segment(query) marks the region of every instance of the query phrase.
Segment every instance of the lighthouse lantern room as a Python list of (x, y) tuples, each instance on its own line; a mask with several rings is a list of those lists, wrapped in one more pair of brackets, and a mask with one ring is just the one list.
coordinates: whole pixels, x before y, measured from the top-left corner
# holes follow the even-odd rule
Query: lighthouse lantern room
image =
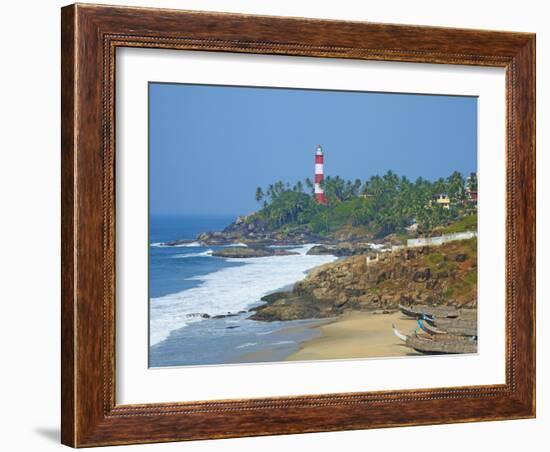
[(324, 157), (322, 147), (319, 145), (317, 145), (315, 156), (315, 166), (314, 187), (315, 199), (317, 203), (322, 204), (326, 204), (326, 198), (322, 187), (322, 183), (324, 178)]

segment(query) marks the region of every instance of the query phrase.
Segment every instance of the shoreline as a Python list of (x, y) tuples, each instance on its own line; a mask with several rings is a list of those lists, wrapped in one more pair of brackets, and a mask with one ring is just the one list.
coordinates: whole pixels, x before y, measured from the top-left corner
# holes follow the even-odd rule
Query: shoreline
[(274, 342), (270, 344), (264, 344), (259, 349), (252, 352), (247, 352), (240, 355), (227, 364), (260, 364), (279, 363), (287, 361), (289, 356), (291, 356), (298, 351), (302, 345), (318, 338), (322, 335), (320, 327), (335, 319), (305, 319), (300, 321), (290, 321), (293, 325), (281, 325), (271, 334), (271, 338)]
[(321, 332), (318, 337), (305, 341), (300, 345), (299, 350), (288, 356), (285, 361), (299, 361), (345, 359), (373, 358), (407, 356), (420, 356), (421, 354), (410, 349), (394, 335), (391, 327), (393, 323), (399, 330), (410, 331), (416, 328), (416, 320), (405, 317), (400, 311), (387, 314), (380, 314), (372, 312), (350, 311), (337, 318), (315, 327)]
[[(279, 294), (269, 300), (255, 300), (245, 308), (235, 305), (235, 298), (227, 299), (236, 306), (233, 311), (205, 317), (204, 321), (194, 322), (172, 331), (167, 338), (155, 347), (156, 362), (166, 365), (199, 365), (380, 358), (420, 355), (394, 335), (392, 324), (405, 333), (413, 332), (417, 327), (416, 321), (395, 310), (396, 306), (388, 301), (388, 294), (395, 300), (397, 290), (411, 291), (427, 285), (427, 280), (433, 279), (441, 291), (454, 283), (449, 274), (444, 272), (449, 267), (465, 273), (471, 265), (465, 246), (448, 245), (432, 253), (439, 260), (434, 263), (430, 253), (423, 250), (414, 250), (388, 257), (384, 255), (371, 267), (363, 255), (351, 256), (339, 256), (331, 254), (309, 255), (304, 251), (315, 244), (307, 244), (295, 255), (263, 256), (257, 259), (238, 259), (237, 262), (245, 261), (247, 265), (215, 271), (202, 278), (202, 285), (186, 290), (187, 297), (199, 294), (203, 300), (205, 291), (216, 289), (218, 295), (220, 282), (224, 282), (222, 293), (234, 293), (236, 282), (244, 290), (243, 298), (251, 296), (252, 284), (277, 274), (275, 289), (267, 289), (266, 295)], [(328, 259), (326, 263), (303, 267), (303, 262), (294, 269), (296, 257), (312, 261)], [(394, 267), (404, 260), (412, 270), (395, 272)], [(210, 347), (209, 340), (214, 337), (224, 340), (218, 347)], [(293, 275), (294, 279), (288, 279), (288, 269), (298, 270), (304, 271)], [(174, 296), (174, 303), (182, 301)], [(200, 356), (208, 350), (207, 357)], [(372, 286), (379, 290), (369, 291)]]
[(416, 329), (416, 320), (405, 317), (400, 311), (387, 314), (359, 311), (350, 311), (338, 317), (319, 319), (313, 319), (302, 325), (295, 325), (279, 329), (277, 334), (283, 337), (290, 332), (295, 337), (305, 338), (298, 345), (298, 350), (282, 355), (283, 350), (272, 347), (266, 347), (260, 350), (240, 355), (234, 362), (243, 364), (256, 363), (293, 362), (327, 360), (381, 358), (411, 356), (421, 356), (421, 354), (412, 350), (394, 335), (391, 327), (392, 323), (398, 328), (407, 332)]
[[(197, 265), (203, 272), (195, 277), (192, 270), (183, 281), (193, 281), (193, 287), (172, 291), (166, 295), (150, 299), (149, 307), (150, 313), (150, 329), (151, 345), (157, 345), (168, 338), (173, 333), (181, 328), (194, 324), (199, 317), (205, 320), (226, 317), (236, 319), (253, 315), (252, 308), (265, 304), (260, 299), (266, 295), (293, 285), (304, 278), (307, 271), (337, 259), (332, 256), (313, 256), (305, 254), (312, 244), (296, 248), (298, 255), (270, 256), (252, 259), (219, 259), (203, 254), (204, 248), (183, 251), (194, 259), (175, 261), (180, 265), (188, 263), (192, 266)], [(162, 259), (169, 259), (171, 255), (162, 255)], [(170, 253), (181, 253), (181, 248)], [(200, 257), (196, 254), (201, 250)]]

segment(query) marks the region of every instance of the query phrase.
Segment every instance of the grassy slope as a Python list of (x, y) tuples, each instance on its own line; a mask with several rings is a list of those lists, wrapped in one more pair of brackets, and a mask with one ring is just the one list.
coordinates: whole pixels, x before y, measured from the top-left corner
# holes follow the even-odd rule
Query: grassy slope
[(473, 230), (477, 230), (477, 215), (469, 215), (464, 217), (458, 221), (451, 224), (441, 229), (441, 233), (448, 234), (462, 232)]

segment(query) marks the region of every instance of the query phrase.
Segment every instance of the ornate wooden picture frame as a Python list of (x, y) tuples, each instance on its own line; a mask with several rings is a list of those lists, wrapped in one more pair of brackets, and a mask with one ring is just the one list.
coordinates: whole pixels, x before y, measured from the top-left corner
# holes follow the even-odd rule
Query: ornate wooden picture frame
[[(535, 38), (534, 34), (397, 25), (135, 8), (82, 5), (77, 4), (62, 8), (62, 443), (76, 447), (189, 440), (493, 420), (535, 417)], [(498, 385), (334, 394), (198, 402), (180, 402), (140, 405), (117, 405), (115, 399), (115, 82), (116, 48), (133, 47), (391, 61), (501, 67), (506, 69), (506, 384)]]

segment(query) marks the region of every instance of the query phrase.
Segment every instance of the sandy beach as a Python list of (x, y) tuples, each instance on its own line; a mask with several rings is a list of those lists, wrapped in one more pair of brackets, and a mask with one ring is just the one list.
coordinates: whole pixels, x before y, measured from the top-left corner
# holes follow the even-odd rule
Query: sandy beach
[(406, 317), (400, 312), (389, 314), (377, 314), (361, 312), (349, 312), (338, 318), (314, 327), (319, 329), (321, 334), (317, 337), (302, 343), (299, 350), (285, 359), (292, 361), (369, 358), (376, 357), (410, 356), (419, 354), (404, 345), (392, 332), (392, 322), (400, 331), (409, 332), (416, 328), (416, 321)]

